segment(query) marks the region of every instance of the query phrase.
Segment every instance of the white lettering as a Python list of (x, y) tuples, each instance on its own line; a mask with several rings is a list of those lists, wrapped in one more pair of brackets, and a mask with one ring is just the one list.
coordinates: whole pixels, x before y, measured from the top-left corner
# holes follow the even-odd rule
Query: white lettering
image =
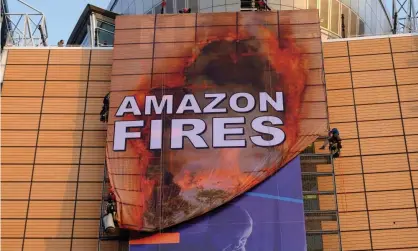
[(141, 113), (135, 98), (134, 96), (126, 96), (123, 101), (118, 110), (116, 114), (116, 117), (123, 117), (125, 113), (132, 113), (137, 116), (141, 115)]
[(130, 139), (141, 138), (141, 132), (127, 132), (128, 127), (129, 128), (136, 127), (143, 127), (144, 125), (144, 121), (141, 120), (137, 121), (117, 121), (115, 122), (113, 150), (116, 151), (125, 151), (126, 147), (127, 139)]
[[(206, 130), (206, 125), (204, 121), (199, 119), (172, 119), (171, 138), (171, 149), (182, 149), (184, 146), (184, 137), (187, 137), (195, 148), (208, 148), (208, 146), (204, 140), (200, 135)], [(184, 125), (192, 125), (193, 129), (184, 132)]]
[(163, 95), (163, 96), (161, 101), (159, 105), (157, 99), (155, 96), (146, 96), (145, 101), (145, 114), (150, 116), (151, 112), (151, 108), (153, 107), (155, 111), (156, 114), (162, 114), (163, 110), (165, 106), (167, 107), (166, 112), (168, 114), (172, 114), (173, 110), (173, 95)]
[(230, 147), (246, 147), (246, 140), (244, 139), (227, 140), (226, 137), (228, 135), (244, 135), (244, 128), (225, 128), (225, 125), (230, 124), (245, 124), (245, 117), (236, 117), (234, 118), (213, 118), (213, 148)]
[(282, 111), (284, 110), (283, 99), (283, 93), (281, 92), (276, 92), (276, 100), (273, 100), (266, 92), (262, 92), (259, 94), (260, 100), (260, 111), (262, 112), (266, 112), (268, 111), (267, 104), (268, 103), (277, 111)]
[[(239, 112), (248, 112), (255, 108), (255, 99), (251, 94), (247, 93), (237, 93), (232, 95), (229, 102), (230, 106), (234, 111)], [(239, 107), (238, 104), (238, 100), (241, 98), (245, 98), (247, 101), (247, 103), (245, 107)]]
[(282, 143), (285, 139), (285, 135), (283, 131), (279, 128), (274, 127), (270, 126), (266, 126), (262, 123), (266, 122), (270, 122), (273, 125), (283, 125), (283, 123), (280, 118), (272, 116), (264, 116), (256, 118), (252, 121), (251, 125), (253, 129), (254, 130), (260, 133), (272, 135), (274, 137), (270, 140), (265, 140), (260, 136), (254, 136), (250, 137), (251, 140), (255, 145), (263, 147), (267, 147), (276, 146)]
[(226, 113), (228, 109), (224, 108), (214, 108), (218, 105), (225, 99), (226, 99), (226, 94), (224, 93), (215, 94), (217, 93), (213, 94), (205, 94), (205, 98), (215, 98), (203, 109), (203, 113)]
[[(193, 94), (185, 94), (178, 108), (176, 113), (178, 114), (182, 114), (186, 111), (192, 111), (195, 113), (201, 113), (201, 110), (198, 103), (195, 98)], [(190, 105), (187, 104), (191, 103), (190, 104)]]

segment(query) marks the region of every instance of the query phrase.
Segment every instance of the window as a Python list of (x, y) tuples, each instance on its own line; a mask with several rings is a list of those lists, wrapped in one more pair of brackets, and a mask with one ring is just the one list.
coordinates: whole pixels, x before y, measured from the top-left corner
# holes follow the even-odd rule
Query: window
[(177, 12), (179, 12), (177, 11), (186, 7), (185, 4), (185, 0), (176, 0), (177, 6), (176, 4)]
[(113, 5), (112, 11), (116, 13), (122, 13), (122, 1), (120, 0), (118, 1), (117, 2), (114, 6)]
[(309, 4), (308, 8), (311, 9), (318, 9), (317, 4), (317, 0), (308, 0), (308, 6)]
[(359, 0), (359, 14), (362, 19), (365, 20), (366, 16), (366, 9), (365, 4), (366, 6), (366, 0)]
[(173, 0), (168, 0), (166, 1), (166, 5), (165, 9), (166, 13), (175, 13), (174, 8), (174, 4)]
[(351, 1), (349, 0), (342, 0), (341, 2), (347, 6), (351, 6)]
[(162, 7), (162, 3), (159, 4), (154, 7), (154, 13), (156, 14), (160, 14), (161, 12)]
[(109, 46), (113, 45), (114, 37), (115, 26), (112, 24), (105, 22), (101, 20), (98, 20), (97, 23), (97, 40), (98, 46)]
[[(342, 5), (342, 15), (344, 15), (344, 20), (343, 18), (344, 24), (345, 32), (344, 36), (347, 37), (349, 33), (349, 10), (346, 6)], [(342, 33), (341, 31), (341, 35), (343, 35)]]
[(358, 19), (355, 13), (353, 12), (349, 13), (351, 14), (350, 29), (350, 35), (351, 37), (355, 37), (357, 34), (357, 19)]
[(98, 42), (97, 40), (98, 46), (112, 46), (113, 44), (114, 38), (114, 34), (109, 32), (105, 30), (99, 29), (97, 29), (97, 36)]
[(363, 21), (361, 20), (359, 20), (359, 30), (358, 34), (361, 36), (363, 36), (365, 32), (365, 25)]
[(87, 46), (85, 47), (91, 46), (90, 41), (90, 31), (89, 33), (90, 28), (88, 25), (88, 28), (85, 38), (84, 37), (82, 44), (81, 42), (81, 46), (84, 46), (82, 47)]
[(332, 31), (338, 34), (339, 29), (340, 17), (340, 5), (338, 1), (336, 0), (332, 0), (332, 4), (331, 21), (331, 31)]
[(188, 0), (188, 8), (191, 8), (191, 12), (193, 13), (197, 13), (198, 11), (198, 0)]
[(354, 12), (358, 13), (359, 11), (359, 0), (351, 0), (351, 7)]
[(329, 1), (327, 0), (321, 0), (320, 13), (321, 26), (327, 29), (328, 29), (328, 7)]
[(366, 24), (369, 26), (371, 26), (372, 18), (372, 14), (370, 6), (366, 3)]

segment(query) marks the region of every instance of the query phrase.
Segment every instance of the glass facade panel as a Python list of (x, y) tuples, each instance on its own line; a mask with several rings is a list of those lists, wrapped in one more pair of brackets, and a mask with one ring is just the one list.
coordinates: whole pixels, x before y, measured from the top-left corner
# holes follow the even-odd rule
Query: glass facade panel
[(167, 0), (166, 2), (165, 13), (171, 14), (169, 13), (174, 13), (174, 5), (173, 0)]
[(112, 11), (116, 13), (122, 13), (122, 1), (118, 1), (113, 7)]
[(328, 10), (329, 0), (321, 0), (320, 13), (321, 26), (327, 29), (328, 29)]
[(176, 6), (177, 10), (176, 12), (178, 12), (178, 10), (182, 9), (186, 7), (185, 2), (185, 0), (176, 0)]
[(191, 12), (193, 13), (197, 13), (198, 11), (198, 0), (188, 0), (188, 7), (191, 8)]
[(332, 0), (331, 19), (331, 31), (335, 32), (335, 33), (339, 34), (339, 30), (340, 16), (340, 3), (336, 0)]
[(348, 37), (349, 33), (349, 10), (346, 6), (342, 5), (342, 15), (344, 15), (344, 20), (343, 18), (345, 30), (345, 37)]
[(359, 14), (362, 19), (365, 20), (366, 16), (366, 9), (365, 4), (366, 6), (366, 0), (359, 0)]
[(144, 13), (144, 5), (142, 0), (135, 0), (136, 15), (137, 14)]
[(154, 14), (160, 14), (162, 9), (162, 4), (160, 3), (153, 8), (154, 10)]
[(355, 37), (357, 34), (357, 22), (358, 18), (354, 12), (349, 13), (351, 14), (350, 27), (350, 36)]
[(98, 39), (98, 46), (113, 46), (114, 37), (114, 33), (111, 33), (105, 30), (98, 29), (97, 31)]
[(351, 6), (352, 10), (356, 13), (359, 13), (359, 0), (351, 0)]
[(318, 9), (317, 4), (317, 0), (308, 0), (308, 4), (309, 4), (308, 8), (311, 9)]
[(361, 20), (359, 20), (359, 32), (358, 32), (360, 36), (364, 35), (365, 31), (365, 25), (363, 21)]
[(149, 11), (152, 7), (152, 1), (148, 0), (144, 0), (143, 3), (144, 7), (144, 11), (147, 11), (147, 15)]
[(347, 6), (351, 6), (351, 0), (341, 0), (341, 2)]
[(366, 23), (371, 29), (371, 25), (372, 15), (371, 9), (369, 4), (366, 4)]
[(84, 39), (83, 38), (83, 43), (82, 41), (81, 46), (86, 47), (91, 46), (90, 41), (90, 31), (89, 33), (90, 27), (88, 27), (88, 30)]

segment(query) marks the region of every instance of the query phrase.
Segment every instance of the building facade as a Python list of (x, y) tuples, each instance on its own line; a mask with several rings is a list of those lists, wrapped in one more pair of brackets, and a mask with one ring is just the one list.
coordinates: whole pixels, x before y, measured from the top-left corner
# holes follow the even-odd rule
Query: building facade
[[(391, 5), (389, 1), (377, 0), (345, 0), (341, 1), (333, 0), (268, 0), (269, 7), (275, 10), (310, 9), (319, 9), (321, 26), (323, 33), (323, 38), (334, 38), (343, 37), (341, 14), (344, 14), (345, 37), (350, 37), (365, 36), (387, 34), (391, 33), (392, 25)], [(166, 10), (165, 13), (177, 13), (179, 9), (187, 7), (192, 9), (192, 12), (232, 12), (241, 11), (243, 6), (254, 5), (256, 1), (248, 0), (167, 0)], [(107, 9), (120, 14), (151, 14), (160, 13), (161, 9), (161, 0), (148, 1), (144, 0), (112, 0)]]
[[(331, 163), (323, 159), (312, 165), (316, 157), (310, 154), (327, 153), (319, 149), (322, 142), (318, 140), (301, 155), (302, 169), (305, 174), (304, 181), (305, 211), (311, 211), (311, 220), (307, 222), (309, 250), (340, 250), (340, 242), (343, 250), (418, 250), (417, 196), (418, 178), (418, 84), (418, 36), (397, 36), (342, 40), (322, 43), (327, 94), (327, 103), (330, 126), (338, 128), (343, 139), (342, 157), (334, 161), (335, 183)], [(3, 58), (6, 66), (2, 91), (1, 179), (2, 203), (2, 227), (1, 250), (118, 250), (120, 243), (116, 241), (100, 241), (100, 212), (102, 200), (105, 158), (106, 126), (98, 120), (103, 98), (110, 88), (110, 77), (112, 73), (112, 48), (85, 49), (87, 48), (6, 48)], [(138, 38), (125, 36), (128, 44)], [(327, 212), (315, 215), (315, 210)], [(316, 80), (319, 85), (322, 81), (319, 76)]]
[(329, 117), (331, 127), (339, 128), (343, 142), (342, 156), (334, 162), (341, 236), (343, 250), (414, 250), (418, 248), (417, 200), (418, 172), (418, 86), (416, 81), (418, 77), (418, 36), (403, 35), (397, 36), (329, 42), (323, 43)]

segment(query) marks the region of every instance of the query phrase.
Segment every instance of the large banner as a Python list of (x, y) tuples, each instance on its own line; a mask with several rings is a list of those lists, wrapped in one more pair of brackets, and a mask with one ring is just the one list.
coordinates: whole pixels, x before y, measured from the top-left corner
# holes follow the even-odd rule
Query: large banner
[(309, 144), (326, 131), (327, 119), (324, 84), (321, 80), (322, 59), (318, 13), (313, 10), (301, 11), (220, 13), (126, 16), (117, 17), (110, 101), (110, 114), (108, 131), (107, 164), (111, 185), (116, 195), (117, 205), (117, 219), (121, 227), (135, 230), (152, 231), (166, 228), (201, 215), (229, 201), (263, 181), (284, 166)]
[(228, 251), (305, 251), (306, 235), (304, 221), (304, 211), (302, 194), (300, 161), (298, 157), (286, 165), (282, 170), (266, 180), (260, 185), (231, 202), (200, 217), (157, 234), (147, 237), (132, 235), (130, 243), (130, 251), (215, 251), (219, 250)]

